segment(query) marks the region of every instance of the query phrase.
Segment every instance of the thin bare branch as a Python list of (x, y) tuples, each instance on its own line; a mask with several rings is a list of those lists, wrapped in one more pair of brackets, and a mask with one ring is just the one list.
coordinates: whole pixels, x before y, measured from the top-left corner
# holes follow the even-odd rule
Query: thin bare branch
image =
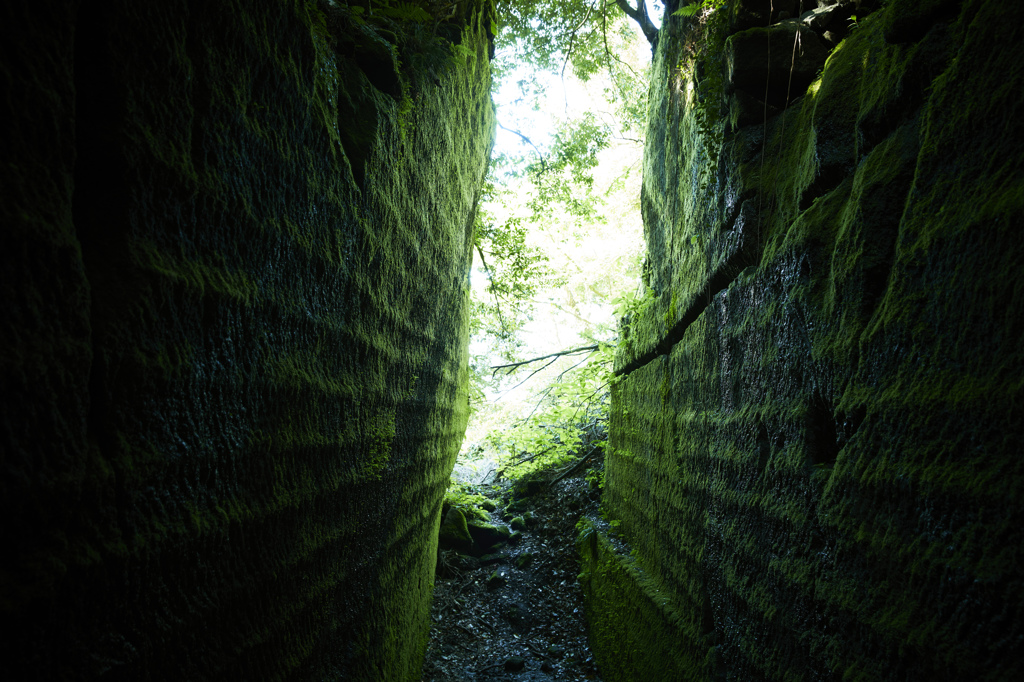
[(512, 370), (521, 366), (547, 359), (579, 354), (585, 352), (594, 352), (599, 348), (598, 344), (566, 350), (518, 362), (495, 366), (491, 366), (492, 375), (499, 370), (503, 369), (507, 370), (505, 374), (510, 374)]
[[(498, 295), (494, 291), (490, 291), (495, 301), (495, 309), (504, 334), (509, 329), (504, 320), (499, 303), (500, 299)], [(493, 281), (493, 274), (487, 264), (482, 250), (479, 244), (474, 245), (481, 260), (482, 265), (489, 278)]]
[[(520, 387), (532, 378), (533, 376), (542, 371), (556, 362), (558, 358), (556, 357), (548, 361), (546, 364), (530, 373), (526, 378), (513, 387), (510, 391)], [(512, 373), (510, 369), (508, 373)]]
[(516, 135), (532, 147), (538, 155), (541, 164), (544, 171), (547, 171), (547, 168), (544, 155), (538, 147), (529, 138), (519, 131), (509, 128), (496, 121), (497, 126), (506, 131)]
[(607, 26), (606, 13), (603, 11), (605, 6), (602, 6), (602, 34), (605, 52), (606, 56), (618, 62), (624, 66), (638, 79), (640, 78), (639, 74), (627, 63), (620, 58), (609, 49), (607, 38)]
[(559, 383), (564, 376), (566, 374), (585, 362), (586, 362), (596, 349), (583, 358), (578, 362), (568, 368), (559, 374), (554, 381)]

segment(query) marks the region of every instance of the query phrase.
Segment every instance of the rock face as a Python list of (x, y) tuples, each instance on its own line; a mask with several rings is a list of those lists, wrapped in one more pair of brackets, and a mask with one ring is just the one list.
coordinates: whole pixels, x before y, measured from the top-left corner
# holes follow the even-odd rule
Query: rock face
[(465, 427), (468, 268), (475, 208), (492, 138), (488, 31), (493, 27), (490, 3), (467, 0), (442, 24), (354, 13), (334, 2), (245, 3), (183, 0), (169, 3), (6, 3), (0, 14), (4, 132), (0, 140), (0, 284), (3, 300), (0, 411), (2, 545), (0, 678), (6, 679), (418, 679), (426, 639), (441, 498)]
[(859, 9), (857, 23), (801, 97), (765, 121), (714, 120), (703, 102), (724, 102), (729, 93), (709, 78), (693, 91), (684, 53), (692, 26), (678, 17), (666, 22), (657, 50), (642, 202), (649, 247), (649, 297), (632, 316), (617, 366), (604, 504), (626, 546), (591, 526), (580, 537), (592, 641), (605, 680), (1014, 680), (1024, 653), (1024, 505), (1022, 320), (1024, 129), (1024, 77), (1015, 48), (1024, 37), (1024, 9), (1019, 3), (892, 0), (870, 14)]
[(828, 55), (828, 49), (817, 33), (796, 20), (789, 20), (764, 28), (753, 28), (731, 35), (726, 44), (726, 66), (728, 87), (734, 92), (738, 90), (767, 102), (773, 107), (784, 107), (788, 101), (803, 94), (821, 69)]

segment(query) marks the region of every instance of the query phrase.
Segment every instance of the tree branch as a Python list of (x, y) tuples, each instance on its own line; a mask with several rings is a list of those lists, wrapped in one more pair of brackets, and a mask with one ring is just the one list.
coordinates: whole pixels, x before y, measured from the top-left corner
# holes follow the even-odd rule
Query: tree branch
[(548, 169), (547, 168), (544, 156), (540, 149), (526, 136), (517, 130), (511, 129), (501, 124), (500, 122), (496, 121), (497, 126), (508, 132), (516, 135), (532, 147), (538, 155), (541, 164), (544, 171)]
[(589, 355), (578, 362), (560, 373), (558, 377), (556, 377), (555, 382), (560, 382), (563, 377), (568, 373), (583, 363), (586, 362), (589, 357)]
[[(495, 308), (499, 322), (503, 331), (508, 331), (509, 327), (505, 323), (500, 307), (498, 295), (492, 290), (491, 293), (495, 303)], [(476, 250), (480, 257), (483, 267), (489, 278), (493, 283), (493, 274), (491, 270), (488, 266), (485, 259), (484, 254), (479, 244), (475, 244)]]
[(640, 77), (634, 69), (627, 63), (610, 51), (607, 39), (607, 16), (604, 12), (604, 6), (602, 6), (602, 33), (604, 48), (606, 56), (616, 61), (627, 68), (632, 73), (635, 78), (639, 79)]
[(596, 2), (591, 4), (584, 18), (571, 32), (569, 42), (561, 71), (561, 77), (564, 78), (564, 73), (567, 65), (570, 59), (577, 32), (589, 19), (596, 7)]
[(579, 460), (571, 465), (564, 471), (548, 481), (548, 484), (551, 485), (557, 482), (579, 470), (599, 449), (599, 448), (595, 446)]
[(599, 345), (591, 345), (562, 351), (518, 362), (495, 366), (491, 366), (492, 375), (499, 370), (504, 369), (509, 370), (505, 373), (510, 374), (512, 369), (535, 362), (547, 359), (579, 354), (585, 352), (592, 352), (598, 350)]
[[(524, 384), (535, 375), (548, 367), (556, 362), (558, 358), (556, 357), (549, 360), (546, 364), (535, 370), (522, 381), (505, 393), (510, 392), (518, 388)], [(512, 370), (508, 370), (508, 374), (511, 374)]]
[(648, 15), (646, 5), (646, 0), (637, 0), (637, 8), (631, 7), (626, 0), (615, 0), (616, 3), (623, 12), (632, 19), (637, 22), (648, 41), (651, 45), (652, 49), (656, 47), (658, 36), (658, 30), (651, 21)]

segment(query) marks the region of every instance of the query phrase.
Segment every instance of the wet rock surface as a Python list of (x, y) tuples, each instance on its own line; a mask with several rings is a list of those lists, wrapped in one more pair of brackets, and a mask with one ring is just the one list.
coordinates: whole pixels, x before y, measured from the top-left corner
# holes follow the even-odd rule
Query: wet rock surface
[[(616, 360), (603, 505), (610, 526), (580, 532), (589, 639), (605, 680), (917, 680), (1018, 679), (1023, 646), (1021, 613), (1008, 611), (1006, 594), (1022, 594), (1023, 564), (997, 559), (1006, 548), (1023, 548), (1021, 438), (1019, 391), (1023, 348), (1007, 322), (1024, 318), (1007, 282), (1020, 282), (1022, 195), (1008, 179), (1021, 176), (1022, 120), (1005, 113), (1020, 105), (1024, 73), (1008, 65), (1020, 56), (1003, 47), (1024, 39), (1024, 3), (895, 0), (885, 3), (825, 3), (769, 27), (759, 24), (728, 37), (732, 70), (720, 93), (713, 79), (672, 80), (689, 44), (691, 23), (667, 20), (655, 58), (642, 197), (652, 302), (631, 318)], [(845, 26), (845, 35), (806, 90), (763, 103), (764, 80), (797, 88), (800, 52), (809, 30), (831, 45)], [(736, 97), (718, 159), (693, 152), (714, 147), (719, 131), (703, 134), (699, 103), (730, 94)], [(614, 545), (612, 530), (630, 543), (627, 552)]]
[(577, 520), (585, 513), (596, 514), (600, 495), (581, 477), (565, 479), (549, 486), (535, 485), (516, 494), (510, 487), (481, 486), (478, 491), (494, 503), (481, 505), (496, 528), (504, 528), (515, 519), (520, 530), (480, 559), (452, 548), (440, 550), (431, 613), (430, 639), (423, 669), (423, 682), (448, 682), (554, 680), (601, 680), (586, 638), (583, 608), (578, 580), (579, 560), (574, 547)]

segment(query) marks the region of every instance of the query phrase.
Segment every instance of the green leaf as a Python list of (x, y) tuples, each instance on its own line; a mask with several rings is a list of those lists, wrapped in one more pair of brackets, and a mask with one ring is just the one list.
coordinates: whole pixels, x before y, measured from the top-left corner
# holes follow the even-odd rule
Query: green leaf
[(690, 17), (695, 16), (703, 3), (701, 2), (694, 2), (681, 8), (671, 14), (674, 16), (681, 16)]
[(379, 14), (385, 16), (403, 21), (412, 21), (424, 23), (432, 21), (433, 19), (430, 14), (423, 9), (409, 2), (399, 3), (394, 7), (384, 7), (377, 10)]

